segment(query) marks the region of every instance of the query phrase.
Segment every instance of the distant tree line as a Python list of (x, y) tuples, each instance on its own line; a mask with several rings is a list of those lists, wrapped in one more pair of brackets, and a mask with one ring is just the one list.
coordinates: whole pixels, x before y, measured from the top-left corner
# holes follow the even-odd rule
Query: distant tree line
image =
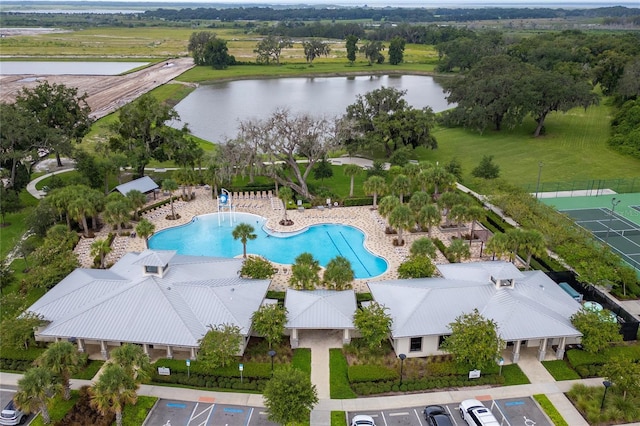
[(178, 10), (161, 8), (144, 12), (143, 16), (171, 21), (194, 20), (219, 20), (225, 22), (241, 20), (268, 21), (366, 20), (400, 22), (466, 22), (478, 20), (539, 19), (578, 17), (613, 17), (638, 16), (637, 10), (624, 7), (613, 7), (590, 9), (515, 8), (439, 8), (435, 9), (419, 8), (303, 8), (241, 7), (239, 8), (187, 8)]

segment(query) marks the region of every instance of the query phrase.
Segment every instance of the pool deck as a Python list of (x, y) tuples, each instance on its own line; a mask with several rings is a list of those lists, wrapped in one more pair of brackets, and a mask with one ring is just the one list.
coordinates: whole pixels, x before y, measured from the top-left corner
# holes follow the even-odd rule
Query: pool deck
[[(267, 218), (266, 226), (271, 230), (281, 232), (295, 232), (315, 224), (330, 223), (349, 225), (359, 228), (365, 235), (365, 246), (369, 251), (386, 259), (389, 269), (383, 274), (373, 278), (355, 280), (353, 288), (358, 292), (368, 292), (368, 281), (396, 279), (398, 266), (407, 258), (410, 245), (415, 239), (426, 236), (428, 233), (404, 233), (405, 243), (404, 247), (395, 247), (392, 242), (396, 236), (384, 233), (388, 222), (369, 206), (353, 207), (314, 208), (301, 211), (288, 209), (287, 216), (295, 223), (291, 226), (283, 226), (278, 223), (284, 217), (282, 203), (278, 198), (264, 198), (232, 200), (236, 211), (256, 214)], [(154, 224), (157, 231), (190, 222), (195, 216), (217, 212), (216, 200), (212, 199), (212, 191), (204, 187), (199, 187), (194, 190), (196, 196), (194, 200), (187, 202), (174, 199), (174, 208), (180, 219), (167, 221), (166, 217), (170, 212), (170, 206), (165, 206), (153, 212), (143, 215)], [(106, 264), (112, 264), (127, 252), (139, 252), (145, 250), (145, 241), (139, 237), (117, 236), (112, 244), (112, 251), (107, 255)], [(277, 265), (279, 271), (272, 279), (270, 290), (283, 291), (287, 288), (290, 275), (290, 265)], [(83, 237), (75, 249), (82, 267), (91, 267), (90, 245), (95, 239)], [(455, 230), (445, 232), (434, 226), (431, 236), (439, 238), (446, 246), (450, 243), (452, 237), (458, 235)], [(491, 260), (491, 253), (484, 253), (483, 259), (479, 258), (480, 244), (476, 242), (472, 246), (472, 257), (466, 261)], [(96, 234), (96, 238), (104, 238), (111, 231), (110, 227), (104, 227), (110, 229), (105, 229)], [(439, 251), (435, 264), (449, 263)], [(465, 231), (468, 233), (470, 224), (466, 223)], [(250, 255), (250, 243), (247, 248)]]

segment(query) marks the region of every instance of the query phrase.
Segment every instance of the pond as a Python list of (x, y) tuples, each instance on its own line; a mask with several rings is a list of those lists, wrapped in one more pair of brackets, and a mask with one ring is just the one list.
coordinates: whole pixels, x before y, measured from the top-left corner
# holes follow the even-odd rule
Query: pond
[(38, 61), (0, 61), (0, 75), (100, 75), (117, 75), (142, 66), (148, 65), (148, 62), (96, 62)]
[(413, 108), (431, 107), (436, 113), (454, 107), (447, 103), (442, 88), (432, 76), (400, 76), (380, 75), (375, 76), (325, 77), (263, 79), (234, 81), (202, 85), (176, 105), (175, 109), (179, 114), (182, 122), (187, 124), (192, 134), (212, 142), (220, 142), (236, 136), (239, 122), (248, 119), (266, 119), (276, 108), (287, 108), (293, 113), (308, 113), (313, 115), (330, 117), (343, 115), (346, 111), (346, 107), (356, 101), (356, 96), (384, 87), (391, 87), (407, 91), (405, 99)]

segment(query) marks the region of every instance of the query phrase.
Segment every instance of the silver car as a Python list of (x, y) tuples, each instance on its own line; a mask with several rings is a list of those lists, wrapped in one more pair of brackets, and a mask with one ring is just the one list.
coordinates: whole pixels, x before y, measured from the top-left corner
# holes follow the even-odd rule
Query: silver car
[(23, 424), (27, 421), (27, 415), (16, 407), (15, 403), (12, 399), (5, 407), (0, 414), (0, 425), (5, 426), (11, 426)]

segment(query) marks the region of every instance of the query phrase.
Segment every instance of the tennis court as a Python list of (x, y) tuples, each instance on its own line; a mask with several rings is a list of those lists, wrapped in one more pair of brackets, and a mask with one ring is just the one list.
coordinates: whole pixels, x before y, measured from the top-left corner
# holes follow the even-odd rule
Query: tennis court
[(541, 201), (553, 206), (570, 217), (580, 226), (591, 232), (597, 239), (608, 245), (628, 263), (635, 268), (640, 271), (640, 194), (616, 194), (612, 196), (586, 197), (568, 197), (564, 199), (550, 199)]

